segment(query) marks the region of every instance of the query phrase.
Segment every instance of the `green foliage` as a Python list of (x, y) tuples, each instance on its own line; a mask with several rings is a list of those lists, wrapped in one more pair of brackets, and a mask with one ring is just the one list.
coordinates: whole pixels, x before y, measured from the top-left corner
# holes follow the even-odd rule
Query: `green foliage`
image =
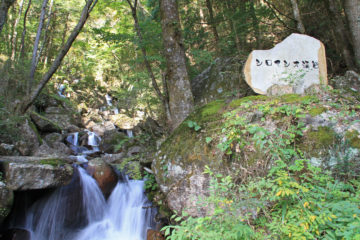
[(154, 174), (151, 174), (147, 172), (146, 171), (144, 175), (145, 183), (145, 190), (148, 191), (154, 191), (158, 190), (158, 185), (156, 181), (155, 176)]
[(201, 128), (195, 121), (187, 120), (186, 123), (189, 128), (193, 128), (195, 131), (199, 131)]

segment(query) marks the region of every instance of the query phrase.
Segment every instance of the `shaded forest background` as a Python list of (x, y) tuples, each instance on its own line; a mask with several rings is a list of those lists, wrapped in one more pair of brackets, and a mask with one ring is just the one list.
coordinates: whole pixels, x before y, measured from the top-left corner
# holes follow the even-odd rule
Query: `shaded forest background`
[[(158, 0), (140, 0), (135, 9), (131, 1), (98, 1), (90, 17), (57, 71), (41, 93), (54, 95), (61, 84), (66, 84), (68, 97), (79, 105), (96, 106), (98, 101), (107, 93), (114, 98), (118, 108), (130, 116), (140, 111), (155, 118), (166, 118), (162, 105), (161, 92), (166, 96), (166, 81), (164, 77), (166, 70), (159, 4)], [(329, 75), (341, 74), (350, 69), (355, 69), (359, 66), (358, 51), (359, 39), (356, 39), (356, 23), (352, 11), (357, 2), (349, 0), (206, 0), (179, 0), (178, 5), (180, 17), (180, 26), (179, 33), (182, 37), (181, 45), (185, 48), (187, 68), (191, 80), (210, 65), (217, 57), (242, 56), (244, 60), (253, 49), (269, 49), (293, 32), (305, 33), (322, 41), (326, 48)], [(2, 27), (0, 34), (0, 106), (7, 111), (14, 111), (17, 99), (21, 101), (28, 95), (49, 69), (79, 20), (85, 1), (35, 0), (1, 0), (2, 8), (8, 3), (9, 7), (6, 23)], [(134, 27), (134, 9), (136, 14), (138, 25)], [(149, 78), (149, 66), (154, 76)], [(41, 30), (38, 23), (42, 24)]]

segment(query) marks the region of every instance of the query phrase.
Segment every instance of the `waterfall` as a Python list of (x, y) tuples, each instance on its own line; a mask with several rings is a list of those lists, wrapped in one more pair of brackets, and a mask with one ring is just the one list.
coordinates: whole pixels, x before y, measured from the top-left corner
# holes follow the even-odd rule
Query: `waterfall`
[(94, 179), (88, 175), (84, 169), (77, 167), (72, 182), (68, 185), (59, 188), (46, 197), (34, 203), (27, 212), (25, 226), (19, 225), (14, 227), (24, 228), (30, 231), (31, 235), (31, 240), (136, 240), (146, 240), (146, 236), (147, 230), (154, 227), (153, 217), (155, 212), (144, 193), (144, 181), (130, 180), (126, 177), (123, 182), (119, 182), (106, 202), (102, 193)]
[[(107, 105), (111, 107), (112, 105), (113, 107), (112, 100), (112, 99), (110, 95), (106, 94), (105, 97), (107, 104)], [(119, 114), (119, 112), (118, 108), (115, 107), (111, 110), (113, 110), (114, 114)]]
[(152, 222), (153, 211), (151, 208), (147, 208), (150, 204), (143, 192), (144, 192), (144, 181), (132, 180), (127, 180), (122, 183), (119, 182), (112, 193), (107, 203), (107, 212), (102, 220), (89, 225), (78, 234), (75, 239), (80, 240), (117, 240), (121, 239), (126, 240), (145, 240), (146, 236), (147, 230), (151, 228)]
[(133, 138), (133, 131), (128, 129), (127, 131), (126, 129), (126, 133), (129, 138)]
[(66, 138), (66, 141), (75, 146), (78, 146), (78, 134), (80, 133), (76, 132), (74, 133), (73, 133)]

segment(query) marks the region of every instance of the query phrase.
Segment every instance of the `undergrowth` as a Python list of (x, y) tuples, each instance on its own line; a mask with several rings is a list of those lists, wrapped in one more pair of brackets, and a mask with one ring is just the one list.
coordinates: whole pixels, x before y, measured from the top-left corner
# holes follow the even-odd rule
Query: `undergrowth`
[[(264, 175), (256, 175), (244, 182), (237, 181), (232, 177), (214, 173), (206, 166), (204, 173), (209, 175), (210, 181), (209, 196), (203, 199), (198, 199), (197, 205), (200, 209), (205, 206), (208, 210), (206, 216), (200, 217), (191, 217), (185, 212), (173, 216), (172, 220), (175, 224), (162, 228), (168, 240), (195, 240), (224, 239), (228, 240), (255, 239), (334, 239), (356, 240), (360, 238), (360, 182), (356, 173), (350, 170), (353, 168), (350, 153), (343, 153), (341, 145), (336, 154), (328, 155), (336, 163), (333, 173), (312, 165), (298, 146), (304, 131), (304, 125), (302, 120), (307, 112), (316, 101), (311, 98), (294, 105), (280, 105), (269, 102), (256, 106), (262, 113), (261, 120), (255, 124), (245, 115), (235, 111), (225, 114), (226, 120), (223, 128), (226, 138), (217, 146), (236, 161), (239, 150), (251, 145), (257, 147), (259, 151), (263, 152), (267, 159), (261, 159)], [(267, 115), (282, 118), (288, 117), (291, 124), (278, 128), (271, 132), (264, 127)], [(254, 108), (252, 102), (241, 103), (243, 109)]]

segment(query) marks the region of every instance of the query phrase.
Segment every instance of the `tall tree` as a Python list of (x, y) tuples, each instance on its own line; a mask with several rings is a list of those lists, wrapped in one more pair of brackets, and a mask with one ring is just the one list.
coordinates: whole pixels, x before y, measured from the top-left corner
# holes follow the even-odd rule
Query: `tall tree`
[(23, 30), (21, 39), (20, 52), (20, 59), (24, 59), (25, 53), (25, 40), (27, 29), (27, 18), (31, 5), (32, 1), (30, 0), (28, 2), (28, 4), (24, 15), (23, 26)]
[(217, 31), (215, 19), (214, 14), (213, 8), (211, 0), (206, 0), (206, 4), (209, 14), (209, 21), (208, 21), (211, 27), (211, 29), (213, 33), (215, 41), (216, 49), (218, 53), (219, 51), (219, 45), (218, 47), (219, 42), (219, 38), (218, 31)]
[(14, 61), (15, 57), (15, 55), (17, 47), (17, 29), (16, 29), (21, 17), (22, 12), (24, 3), (24, 0), (21, 0), (20, 3), (20, 5), (18, 15), (15, 22), (14, 27), (14, 31), (12, 41), (12, 47), (11, 60)]
[(305, 32), (305, 28), (301, 18), (300, 11), (299, 9), (297, 0), (291, 0), (292, 8), (294, 17), (297, 23), (297, 29), (300, 33), (304, 34)]
[(46, 9), (48, 1), (49, 0), (43, 0), (43, 4), (42, 5), (40, 18), (39, 25), (37, 31), (36, 38), (34, 44), (32, 57), (30, 73), (28, 81), (28, 85), (27, 92), (29, 94), (31, 90), (34, 81), (34, 77), (37, 65), (37, 61), (38, 49), (40, 41), (41, 34), (43, 29), (43, 25), (45, 18)]
[(169, 101), (171, 117), (171, 128), (174, 129), (192, 112), (194, 104), (189, 78), (186, 66), (186, 62), (184, 46), (182, 41), (182, 37), (178, 9), (178, 5), (176, 0), (160, 0), (161, 22), (164, 47), (164, 53), (167, 64), (166, 80), (169, 93)]
[(168, 94), (166, 86), (166, 84), (162, 87), (164, 87), (164, 95), (161, 91), (158, 85), (150, 63), (148, 59), (146, 48), (145, 49), (143, 38), (138, 19), (137, 14), (137, 6), (138, 2), (139, 1), (135, 0), (133, 4), (131, 0), (127, 0), (128, 3), (131, 9), (134, 22), (134, 25), (135, 29), (139, 42), (140, 47), (143, 55), (144, 61), (145, 66), (151, 79), (152, 85), (155, 91), (157, 96), (162, 102), (165, 113), (168, 121), (171, 121), (171, 117), (170, 110)]
[(0, 34), (2, 30), (4, 25), (5, 25), (7, 18), (9, 8), (13, 5), (16, 0), (0, 0)]
[(360, 1), (358, 0), (345, 0), (344, 2), (344, 6), (348, 21), (351, 32), (353, 47), (355, 55), (355, 60), (358, 67), (360, 70)]
[(49, 81), (53, 75), (57, 70), (61, 64), (62, 61), (71, 47), (73, 43), (81, 31), (87, 20), (91, 12), (99, 0), (87, 0), (85, 5), (83, 9), (79, 20), (77, 24), (71, 33), (66, 42), (59, 52), (56, 58), (49, 69), (42, 78), (40, 82), (35, 89), (34, 88), (30, 95), (25, 98), (21, 105), (19, 110), (21, 113), (25, 113), (33, 103), (40, 93), (41, 91)]
[(352, 54), (351, 53), (350, 47), (350, 43), (346, 36), (348, 36), (349, 35), (345, 27), (345, 25), (341, 15), (339, 11), (339, 6), (336, 0), (326, 0), (325, 3), (328, 10), (329, 16), (332, 19), (334, 26), (336, 37), (340, 46), (342, 55), (347, 67), (351, 69), (355, 66)]

